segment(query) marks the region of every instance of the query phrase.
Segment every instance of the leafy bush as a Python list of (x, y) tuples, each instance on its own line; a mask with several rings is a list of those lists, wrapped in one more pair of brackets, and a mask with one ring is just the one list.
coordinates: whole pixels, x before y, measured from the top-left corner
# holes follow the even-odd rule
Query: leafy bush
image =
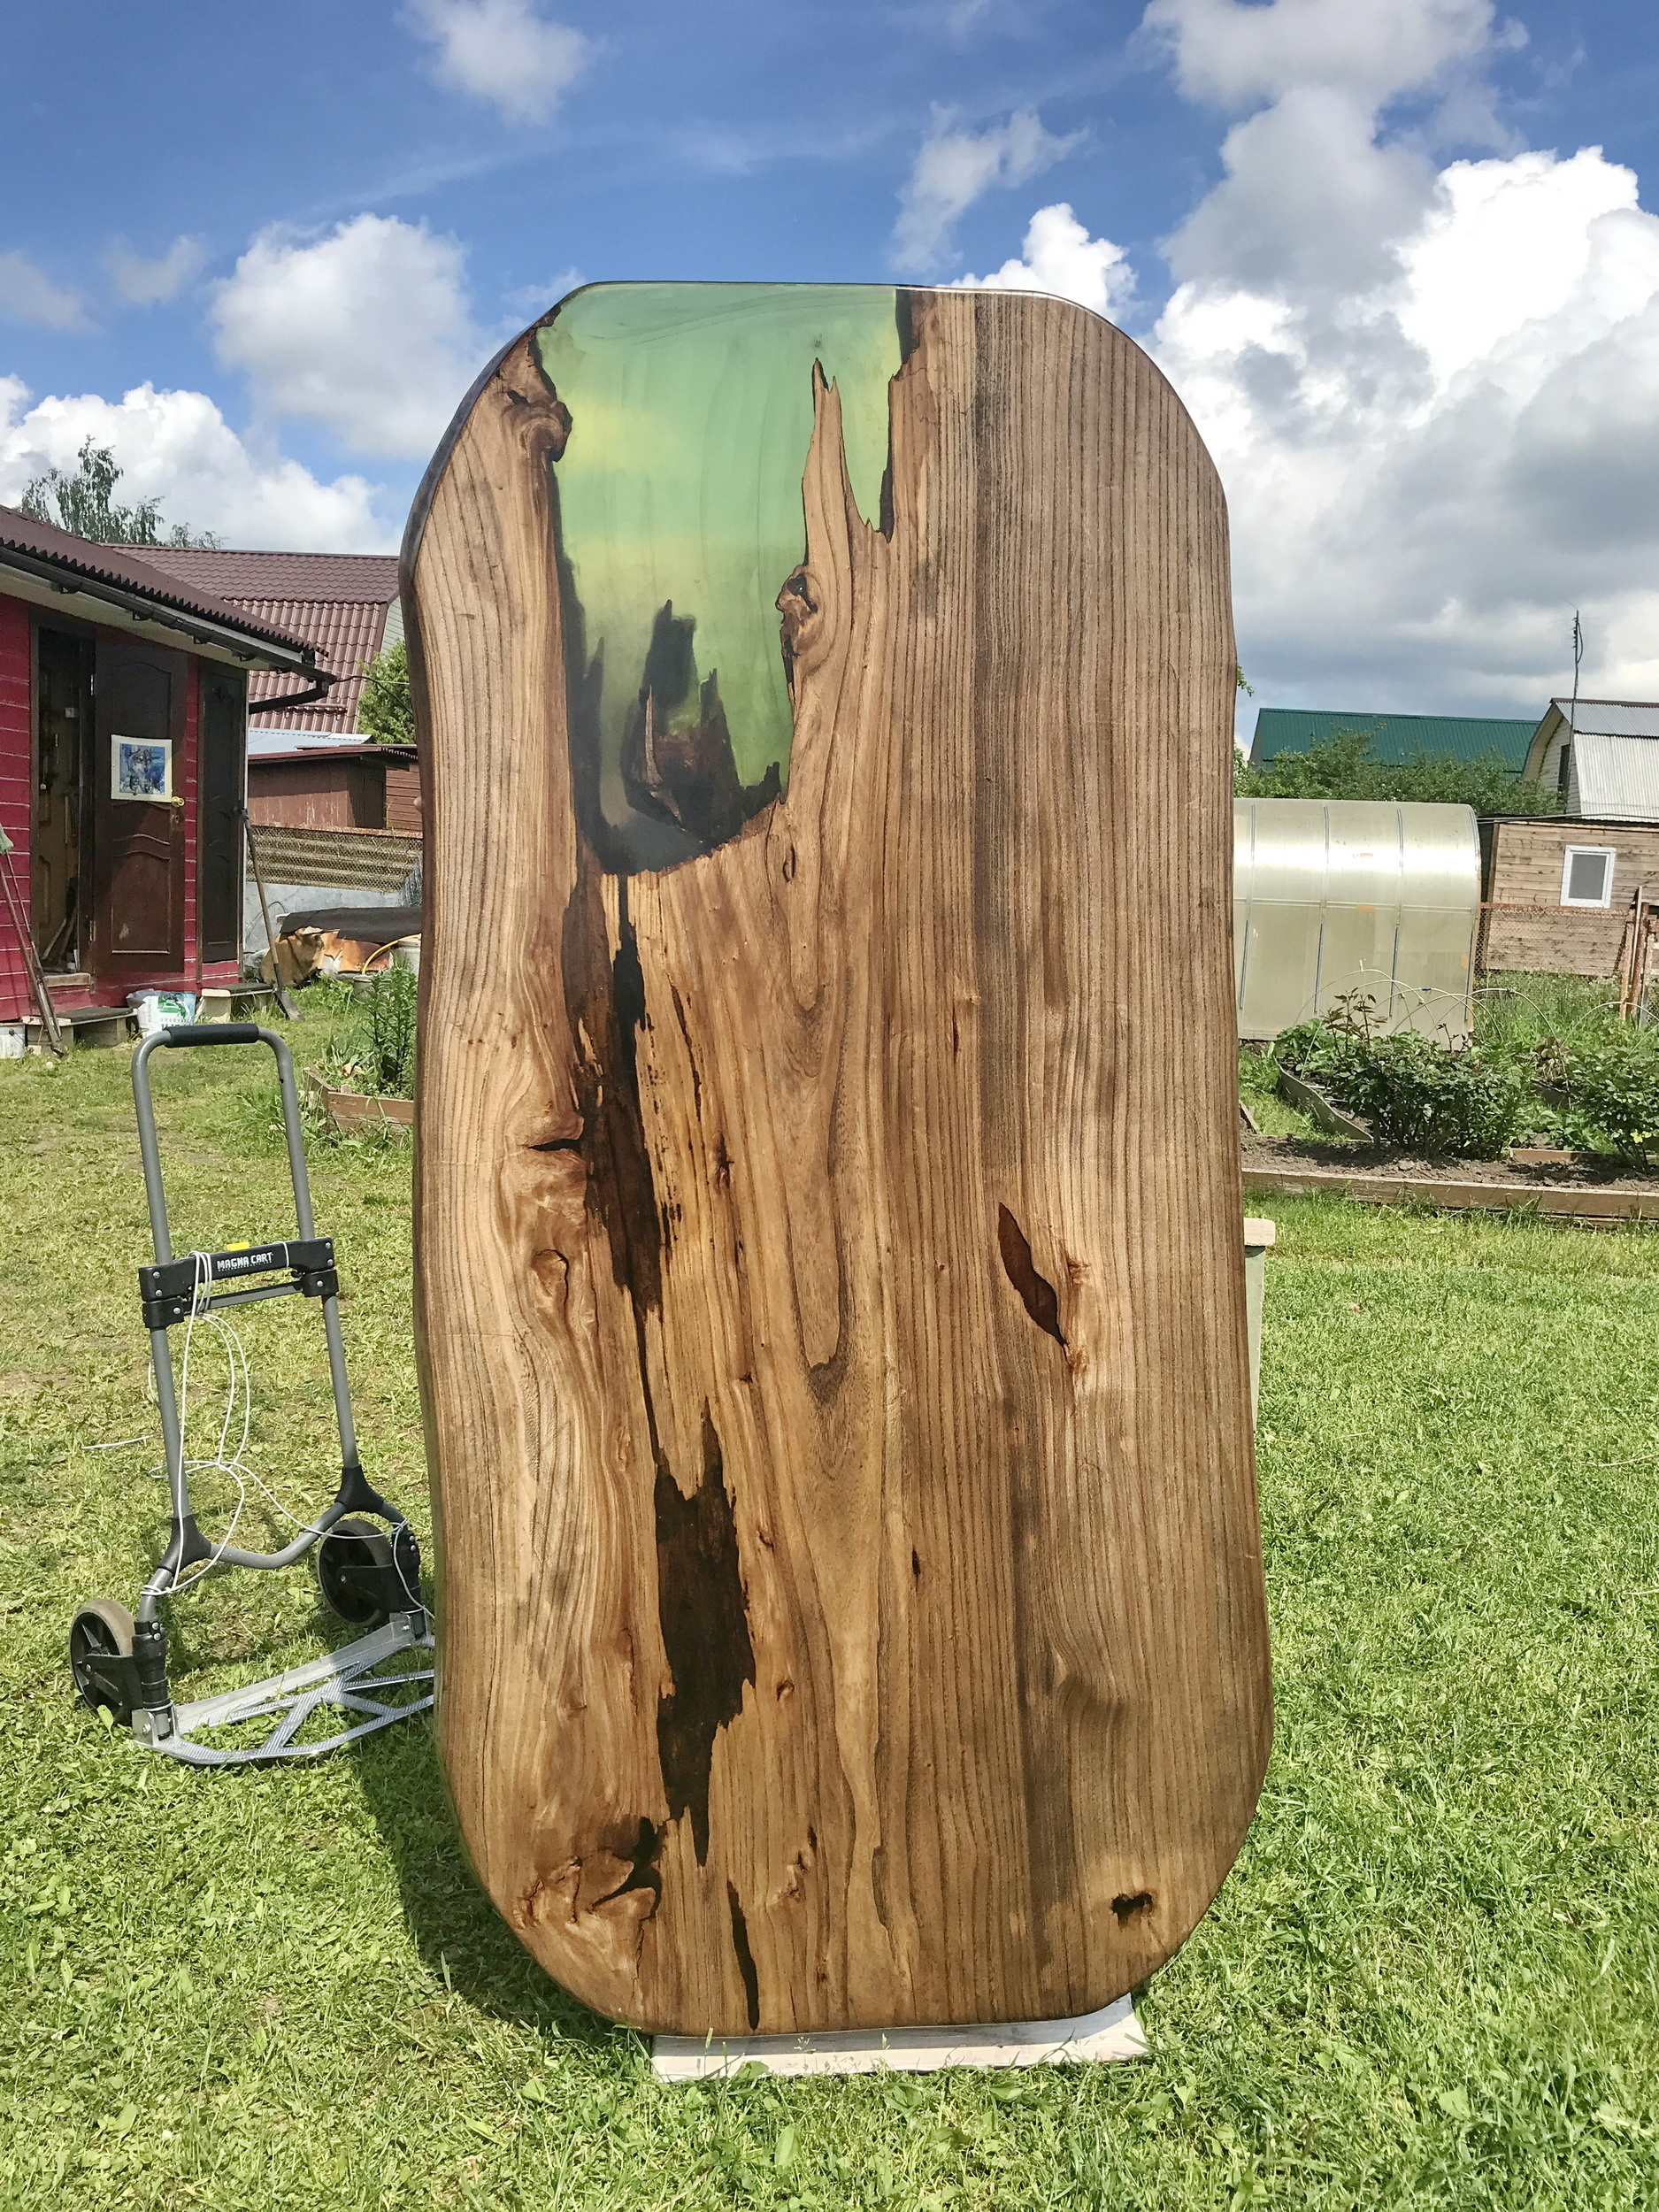
[(1324, 1089), (1337, 1103), (1366, 1119), (1379, 1147), (1425, 1156), (1494, 1157), (1531, 1124), (1534, 1111), (1529, 1087), (1517, 1071), (1494, 1064), (1471, 1047), (1441, 1045), (1413, 1031), (1373, 1037), (1364, 1016), (1350, 1014), (1344, 1019), (1308, 1022), (1282, 1035), (1274, 1049), (1280, 1061)]
[(362, 733), (376, 742), (413, 745), (416, 740), (406, 644), (401, 638), (363, 666), (364, 682), (359, 699), (358, 726)]
[(1650, 1154), (1659, 1150), (1659, 1051), (1651, 1031), (1626, 1027), (1590, 1046), (1574, 1048), (1554, 1042), (1540, 1048), (1535, 1057), (1540, 1078), (1562, 1096), (1570, 1125), (1645, 1169), (1650, 1164)]
[(1234, 789), (1236, 796), (1372, 800), (1467, 804), (1479, 814), (1546, 816), (1560, 812), (1561, 799), (1554, 790), (1514, 773), (1501, 754), (1493, 750), (1471, 761), (1421, 753), (1405, 761), (1382, 761), (1371, 755), (1370, 733), (1340, 731), (1323, 744), (1282, 752), (1263, 765), (1235, 757)]

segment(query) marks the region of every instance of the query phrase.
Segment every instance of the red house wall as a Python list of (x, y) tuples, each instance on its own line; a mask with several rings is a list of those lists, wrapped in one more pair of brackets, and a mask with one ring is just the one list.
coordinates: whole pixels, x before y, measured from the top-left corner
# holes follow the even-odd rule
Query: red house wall
[[(0, 595), (0, 823), (16, 849), (0, 861), (27, 916), (30, 883), (29, 849), (32, 749), (32, 664), (29, 609), (24, 602)], [(30, 995), (9, 897), (0, 886), (0, 1021), (16, 1021), (31, 1010)]]
[[(27, 603), (0, 592), (0, 822), (16, 848), (9, 858), (11, 878), (27, 926), (32, 884), (29, 853), (32, 780), (32, 610)], [(180, 788), (184, 798), (183, 960), (180, 969), (164, 969), (101, 986), (95, 976), (91, 989), (54, 988), (54, 1002), (63, 1012), (87, 1006), (123, 1004), (127, 992), (149, 986), (193, 990), (238, 982), (238, 962), (201, 963), (196, 917), (199, 663), (194, 655), (188, 661)], [(35, 1010), (9, 902), (0, 888), (0, 1022), (34, 1018)]]

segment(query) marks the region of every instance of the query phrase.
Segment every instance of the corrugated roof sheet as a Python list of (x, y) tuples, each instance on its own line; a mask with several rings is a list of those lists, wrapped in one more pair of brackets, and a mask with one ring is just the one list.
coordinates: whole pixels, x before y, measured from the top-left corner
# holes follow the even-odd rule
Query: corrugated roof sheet
[(246, 749), (250, 759), (276, 754), (288, 754), (297, 750), (333, 751), (360, 745), (363, 741), (356, 733), (321, 730), (313, 724), (299, 728), (250, 729)]
[(1513, 773), (1520, 773), (1537, 724), (1536, 718), (1484, 718), (1263, 708), (1258, 711), (1250, 758), (1261, 765), (1282, 752), (1304, 751), (1356, 732), (1368, 736), (1371, 757), (1386, 764), (1405, 764), (1420, 756), (1470, 762), (1496, 752)]
[(1646, 822), (1659, 821), (1659, 748), (1647, 736), (1610, 734), (1578, 728), (1573, 739), (1568, 811), (1581, 818)]
[(378, 653), (387, 611), (382, 602), (273, 600), (244, 602), (252, 611), (294, 631), (315, 649), (319, 663), (336, 675), (335, 686), (323, 699), (288, 712), (260, 713), (260, 700), (293, 687), (257, 675), (250, 684), (250, 726), (264, 728), (321, 729), (349, 733), (356, 730), (363, 669)]
[(1635, 738), (1659, 738), (1659, 703), (1578, 699), (1575, 707), (1570, 696), (1551, 701), (1563, 720), (1572, 720), (1578, 734), (1592, 733)]
[[(130, 548), (98, 544), (6, 507), (0, 507), (0, 548), (8, 548), (47, 562), (70, 574), (78, 573), (153, 599), (161, 605), (232, 626), (255, 640), (277, 645), (294, 654), (303, 649), (304, 639), (265, 621), (246, 607), (184, 579), (151, 557), (165, 549), (144, 548), (142, 555)], [(276, 687), (293, 688), (293, 672), (275, 677)]]
[(363, 667), (380, 649), (388, 607), (397, 596), (397, 560), (392, 556), (315, 554), (172, 548), (157, 549), (173, 575), (211, 583), (226, 599), (261, 618), (276, 622), (315, 648), (319, 662), (339, 679), (326, 698), (293, 711), (259, 712), (260, 701), (290, 687), (256, 677), (250, 686), (250, 727), (264, 729), (319, 729), (349, 734), (357, 729)]

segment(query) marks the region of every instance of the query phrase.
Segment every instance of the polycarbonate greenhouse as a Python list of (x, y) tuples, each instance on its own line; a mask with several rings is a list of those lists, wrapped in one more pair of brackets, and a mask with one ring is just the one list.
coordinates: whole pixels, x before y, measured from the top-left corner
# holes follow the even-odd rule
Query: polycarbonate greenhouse
[(1480, 909), (1480, 859), (1476, 816), (1469, 807), (1443, 804), (1291, 799), (1239, 799), (1234, 802), (1234, 956), (1240, 1037), (1263, 1041), (1356, 992), (1371, 997), (1385, 1029), (1414, 1028), (1445, 1041), (1463, 1041), (1470, 1034), (1474, 953)]

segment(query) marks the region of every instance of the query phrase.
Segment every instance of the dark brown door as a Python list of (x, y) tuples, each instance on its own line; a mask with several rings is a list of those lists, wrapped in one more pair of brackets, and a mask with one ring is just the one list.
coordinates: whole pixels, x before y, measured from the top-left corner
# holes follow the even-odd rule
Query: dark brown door
[(157, 647), (99, 639), (96, 659), (94, 833), (95, 892), (92, 918), (92, 966), (96, 978), (111, 979), (180, 972), (183, 963), (185, 657)]
[(32, 848), (32, 922), (35, 945), (43, 968), (50, 974), (74, 972), (83, 953), (85, 884), (82, 865), (92, 736), (94, 648), (91, 638), (41, 626), (36, 633), (35, 704), (35, 768)]
[(244, 835), (242, 817), (245, 777), (246, 738), (246, 677), (240, 672), (204, 662), (199, 664), (196, 902), (201, 956), (204, 962), (234, 959), (240, 951), (243, 877)]

